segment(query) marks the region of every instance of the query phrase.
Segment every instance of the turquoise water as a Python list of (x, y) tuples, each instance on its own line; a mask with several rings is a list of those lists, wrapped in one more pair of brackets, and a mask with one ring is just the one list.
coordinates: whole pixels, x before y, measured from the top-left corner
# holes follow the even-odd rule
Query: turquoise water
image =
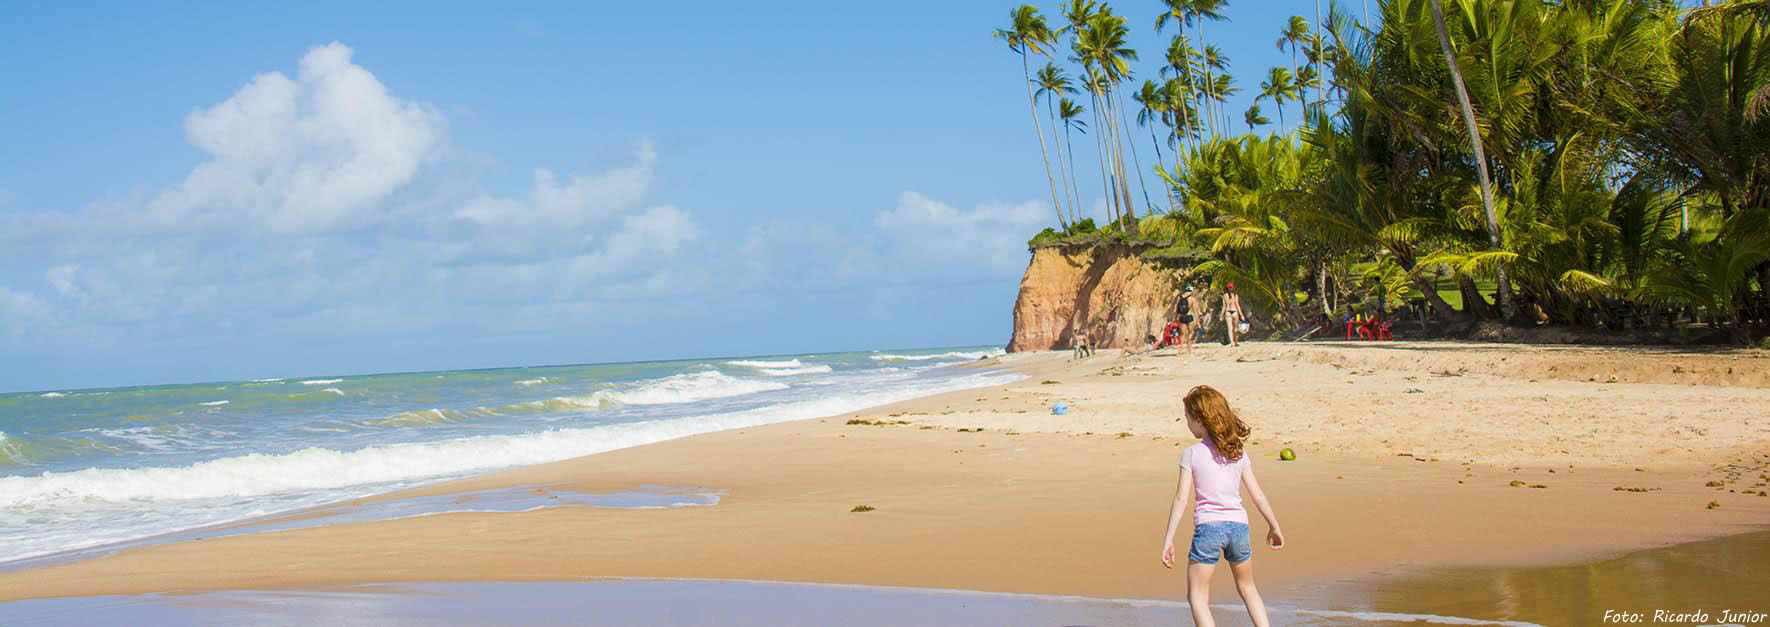
[(552, 461), (711, 431), (836, 414), (945, 391), (1004, 383), (1016, 377), (998, 372), (951, 367), (1001, 350), (973, 347), (920, 350), (345, 376), (0, 394), (0, 562), (122, 542), (346, 499), (494, 469)]

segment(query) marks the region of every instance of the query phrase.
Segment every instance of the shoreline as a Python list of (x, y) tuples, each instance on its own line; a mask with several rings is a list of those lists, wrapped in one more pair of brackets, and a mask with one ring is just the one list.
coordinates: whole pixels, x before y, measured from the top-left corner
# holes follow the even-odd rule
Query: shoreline
[[(216, 538), (132, 549), (97, 559), (0, 574), (0, 600), (187, 590), (312, 587), (366, 582), (571, 580), (587, 577), (659, 577), (810, 582), (1122, 598), (1178, 599), (1182, 577), (1154, 563), (1185, 427), (1168, 418), (1181, 386), (1205, 381), (1224, 390), (1257, 430), (1248, 447), (1293, 542), (1284, 552), (1257, 551), (1267, 594), (1352, 606), (1373, 592), (1345, 585), (1446, 578), (1453, 569), (1522, 568), (1597, 562), (1638, 551), (1754, 532), (1770, 526), (1770, 498), (1746, 495), (1770, 470), (1770, 418), (1738, 413), (1770, 397), (1754, 380), (1659, 381), (1728, 358), (1762, 369), (1765, 355), (1600, 350), (1589, 357), (1525, 346), (1486, 360), (1480, 346), (1430, 343), (1384, 345), (1251, 344), (1238, 349), (1207, 347), (1193, 355), (1121, 359), (1107, 351), (1076, 364), (1064, 353), (1016, 354), (959, 367), (1004, 365), (1027, 377), (1016, 383), (952, 392), (831, 417), (735, 429), (460, 479), (355, 501), (365, 503), (535, 484), (591, 493), (623, 491), (648, 483), (730, 491), (715, 506), (664, 510), (561, 508), (498, 514), (455, 513)], [(1613, 365), (1619, 383), (1536, 378), (1536, 370), (1568, 368), (1568, 358)], [(1431, 375), (1439, 358), (1475, 364), (1454, 376)], [(1071, 414), (1057, 418), (1044, 409), (1052, 398), (1069, 399)], [(1432, 403), (1383, 402), (1410, 389)], [(1296, 463), (1272, 459), (1281, 444), (1299, 450)], [(1676, 414), (1640, 409), (1649, 401), (1670, 407)], [(1233, 599), (1225, 579), (1214, 599)], [(1526, 403), (1546, 395), (1548, 408)], [(1259, 393), (1282, 384), (1283, 395)]]

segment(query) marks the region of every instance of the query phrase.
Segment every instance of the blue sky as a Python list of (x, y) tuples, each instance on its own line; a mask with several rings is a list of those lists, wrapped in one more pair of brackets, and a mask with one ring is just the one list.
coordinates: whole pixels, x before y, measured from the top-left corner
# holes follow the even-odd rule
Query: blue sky
[[(178, 10), (138, 3), (7, 3), (0, 7), (0, 243), (0, 391), (267, 377), (1007, 342), (1026, 238), (1052, 220), (1044, 174), (1029, 123), (1018, 60), (988, 33), (1005, 22), (1010, 2), (605, 4), (569, 3), (243, 3)], [(1241, 1), (1209, 35), (1231, 58), (1243, 92), (1228, 106), (1236, 123), (1267, 67), (1290, 62), (1272, 46), (1285, 15), (1314, 13), (1313, 1)], [(1151, 74), (1166, 43), (1151, 32), (1157, 2), (1113, 3), (1133, 23), (1139, 74)]]

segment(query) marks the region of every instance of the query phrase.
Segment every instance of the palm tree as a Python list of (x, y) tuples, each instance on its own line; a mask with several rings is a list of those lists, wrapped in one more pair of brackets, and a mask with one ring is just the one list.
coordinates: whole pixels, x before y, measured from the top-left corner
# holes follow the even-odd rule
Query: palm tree
[(1011, 11), (1009, 28), (996, 30), (993, 37), (1005, 40), (1010, 49), (1021, 56), (1023, 64), (1023, 80), (1025, 80), (1030, 109), (1047, 175), (1051, 196), (1061, 225), (1067, 229), (1058, 195), (1057, 188), (1041, 126), (1037, 116), (1036, 100), (1033, 91), (1028, 58), (1028, 53), (1050, 56), (1048, 46), (1055, 43), (1056, 35), (1050, 29), (1035, 6), (1024, 5)]
[(1085, 111), (1080, 105), (1066, 98), (1060, 98), (1058, 106), (1058, 114), (1064, 130), (1065, 149), (1067, 153), (1069, 190), (1071, 194), (1071, 219), (1075, 221), (1080, 210), (1079, 197), (1079, 191), (1074, 176), (1075, 160), (1073, 154), (1073, 144), (1070, 138), (1070, 134), (1072, 130), (1085, 133), (1087, 124), (1078, 117)]
[(1176, 154), (1184, 150), (1186, 138), (1194, 137), (1197, 125), (1197, 110), (1193, 97), (1195, 93), (1190, 85), (1181, 78), (1169, 78), (1163, 85), (1164, 99), (1168, 103), (1170, 119), (1169, 123), (1172, 129), (1168, 143), (1170, 147), (1176, 147)]
[[(1310, 104), (1307, 99), (1308, 89), (1315, 88), (1319, 97), (1322, 85), (1318, 71), (1314, 65), (1306, 65), (1301, 68), (1300, 73), (1294, 78), (1293, 83), (1296, 89), (1296, 95), (1293, 97), (1307, 113), (1310, 108)], [(1318, 109), (1321, 105), (1321, 101), (1314, 103)]]
[(1223, 117), (1222, 124), (1224, 128), (1228, 128), (1231, 123), (1226, 108), (1228, 98), (1240, 92), (1240, 88), (1234, 86), (1235, 77), (1227, 72), (1226, 68), (1214, 77), (1215, 83), (1214, 87), (1215, 97), (1220, 113)]
[[(1137, 123), (1148, 130), (1157, 158), (1157, 170), (1166, 170), (1160, 141), (1155, 132), (1155, 126), (1167, 123), (1172, 104), (1167, 99), (1167, 93), (1162, 85), (1147, 79), (1140, 89), (1132, 97), (1142, 106), (1136, 117)], [(1170, 187), (1167, 197), (1170, 212), (1174, 209), (1175, 200)]]
[[(1429, 0), (1441, 50), (1451, 76), (1458, 102), (1467, 130), (1477, 169), (1487, 231), (1490, 245), (1496, 250), (1501, 249), (1501, 233), (1494, 205), (1493, 192), (1478, 124), (1448, 32), (1445, 26), (1442, 10), (1438, 0)], [(1497, 265), (1498, 287), (1496, 299), (1504, 317), (1509, 318), (1513, 315), (1510, 290), (1504, 262)]]
[(1727, 221), (1713, 239), (1701, 242), (1686, 238), (1674, 241), (1672, 260), (1657, 267), (1648, 280), (1649, 292), (1668, 302), (1706, 310), (1720, 323), (1728, 327), (1737, 342), (1750, 342), (1750, 332), (1742, 318), (1742, 304), (1747, 302), (1751, 274), (1756, 266), (1770, 261), (1770, 223), (1750, 214), (1740, 214)]
[(1232, 92), (1229, 86), (1232, 80), (1227, 74), (1229, 60), (1216, 45), (1207, 45), (1203, 51), (1204, 74), (1208, 98), (1215, 105), (1213, 121), (1218, 130), (1229, 125), (1222, 106)]
[[(1103, 197), (1107, 202), (1108, 219), (1116, 223), (1121, 212), (1117, 181), (1113, 169), (1109, 166), (1110, 155), (1106, 132), (1096, 132), (1094, 136), (1096, 147), (1097, 164), (1100, 170), (1103, 193)], [(1091, 62), (1084, 62), (1084, 68), (1091, 77), (1083, 84), (1090, 95), (1092, 119), (1096, 129), (1107, 128), (1107, 113), (1103, 110), (1105, 81)]]
[(1288, 70), (1282, 67), (1272, 67), (1269, 73), (1269, 78), (1261, 83), (1261, 90), (1256, 99), (1271, 98), (1279, 110), (1281, 128), (1285, 126), (1283, 104), (1285, 100), (1291, 99), (1297, 95), (1297, 89)]
[[(1322, 38), (1317, 34), (1313, 34), (1308, 36), (1313, 44), (1315, 52), (1315, 56), (1318, 60), (1324, 55), (1321, 48)], [(1320, 0), (1315, 0), (1314, 4), (1315, 10), (1315, 21), (1317, 25), (1323, 25), (1321, 13), (1321, 4)], [(1319, 105), (1326, 101), (1319, 82), (1317, 82), (1317, 104)], [(1338, 10), (1334, 8), (1330, 8), (1330, 14)], [(1365, 10), (1368, 17), (1368, 4)], [(1313, 65), (1319, 61), (1310, 63)], [(1301, 78), (1302, 74), (1297, 74)]]
[(1288, 47), (1291, 57), (1291, 75), (1296, 78), (1297, 89), (1300, 95), (1305, 87), (1302, 80), (1304, 76), (1297, 63), (1298, 46), (1311, 38), (1308, 24), (1303, 16), (1291, 16), (1276, 42), (1276, 48), (1283, 53)]
[[(1047, 63), (1039, 72), (1035, 82), (1040, 86), (1034, 97), (1045, 99), (1048, 116), (1055, 133), (1057, 127), (1056, 106), (1055, 101), (1065, 95), (1078, 92), (1071, 84), (1069, 78), (1061, 69), (1051, 63)], [(1063, 151), (1058, 150), (1058, 170), (1064, 193), (1063, 197), (1071, 196), (1070, 181), (1060, 174), (1065, 171), (1065, 157)], [(1070, 211), (1072, 221), (1077, 208), (1072, 205)]]
[(1194, 64), (1198, 54), (1191, 47), (1183, 34), (1176, 34), (1166, 52), (1165, 59), (1166, 63), (1161, 72), (1165, 77), (1171, 70), (1174, 76), (1164, 87), (1177, 115), (1174, 125), (1177, 138), (1182, 140), (1191, 136), (1194, 129), (1198, 126), (1197, 113), (1200, 109), (1199, 94), (1194, 78)]
[(1147, 80), (1131, 98), (1141, 106), (1136, 116), (1137, 124), (1148, 129), (1157, 157), (1157, 167), (1165, 167), (1165, 162), (1160, 146), (1160, 142), (1154, 130), (1155, 126), (1166, 122), (1171, 105), (1165, 100), (1166, 94), (1161, 85), (1151, 80)]
[[(1136, 147), (1136, 143), (1128, 138), (1131, 134), (1130, 123), (1121, 109), (1119, 113), (1119, 119), (1125, 139), (1125, 145), (1129, 147), (1132, 158), (1132, 169), (1136, 172), (1140, 190), (1145, 200), (1146, 211), (1154, 212), (1154, 205), (1149, 196), (1146, 181)], [(1137, 100), (1138, 93), (1133, 91), (1132, 96), (1133, 101)], [(1119, 101), (1119, 106), (1125, 106), (1123, 102)]]
[(1267, 124), (1271, 122), (1271, 120), (1263, 116), (1258, 103), (1256, 102), (1249, 107), (1244, 113), (1244, 120), (1247, 125), (1250, 134), (1252, 134), (1255, 126)]
[[(1205, 21), (1222, 21), (1224, 8), (1228, 6), (1228, 0), (1192, 0), (1186, 19), (1193, 27), (1193, 32), (1198, 35), (1198, 43), (1205, 44), (1205, 88), (1216, 87), (1216, 81), (1211, 80), (1211, 71), (1216, 68), (1216, 62), (1221, 56), (1211, 44), (1205, 42)], [(1216, 137), (1216, 117), (1211, 114), (1211, 135)], [(1212, 94), (1208, 89), (1204, 96), (1211, 100)]]
[(1171, 20), (1178, 25), (1183, 25), (1189, 21), (1193, 10), (1193, 0), (1161, 0), (1164, 8), (1157, 16), (1155, 24), (1155, 31), (1159, 35), (1166, 24)]
[(1116, 85), (1130, 76), (1129, 63), (1137, 58), (1135, 51), (1126, 46), (1127, 31), (1125, 20), (1104, 7), (1088, 18), (1082, 29), (1077, 31), (1075, 44), (1077, 55), (1085, 65), (1097, 71), (1099, 100), (1096, 110), (1101, 112), (1105, 118), (1106, 132), (1099, 134), (1106, 139), (1111, 156), (1112, 169), (1117, 179), (1120, 205), (1129, 224), (1135, 224), (1135, 213), (1133, 209), (1123, 155), (1124, 143), (1120, 130), (1123, 126), (1119, 121)]
[[(1093, 105), (1090, 110), (1096, 129), (1109, 128), (1104, 122), (1106, 114), (1103, 104), (1104, 78), (1096, 65), (1095, 59), (1087, 53), (1085, 36), (1089, 36), (1090, 24), (1096, 14), (1097, 3), (1092, 0), (1070, 0), (1065, 9), (1065, 17), (1069, 25), (1065, 28), (1071, 35), (1072, 60), (1080, 62), (1087, 78), (1083, 83)], [(1108, 165), (1109, 152), (1105, 133), (1095, 133), (1097, 163), (1101, 176), (1102, 188), (1109, 219), (1116, 222), (1120, 211), (1120, 200), (1114, 175)]]

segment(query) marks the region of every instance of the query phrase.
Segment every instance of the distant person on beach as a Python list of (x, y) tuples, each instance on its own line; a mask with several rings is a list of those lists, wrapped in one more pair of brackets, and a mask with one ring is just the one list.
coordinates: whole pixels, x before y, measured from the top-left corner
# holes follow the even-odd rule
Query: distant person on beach
[(1243, 486), (1268, 525), (1267, 544), (1273, 551), (1282, 549), (1285, 543), (1278, 520), (1256, 479), (1243, 444), (1252, 430), (1232, 411), (1223, 395), (1208, 385), (1198, 385), (1188, 392), (1182, 401), (1188, 428), (1201, 441), (1182, 451), (1179, 480), (1171, 509), (1161, 556), (1163, 566), (1172, 569), (1176, 560), (1174, 538), (1184, 513), (1185, 500), (1194, 500), (1193, 519), (1195, 527), (1187, 560), (1188, 601), (1195, 625), (1215, 627), (1210, 607), (1210, 580), (1219, 559), (1227, 559), (1238, 591), (1255, 626), (1268, 627), (1268, 615), (1253, 578), (1252, 555), (1248, 517), (1240, 499)]
[(1157, 338), (1153, 335), (1146, 335), (1144, 342), (1139, 346), (1125, 347), (1122, 357), (1139, 356), (1154, 351), (1157, 344)]
[(1180, 320), (1181, 324), (1181, 354), (1189, 353), (1208, 313), (1208, 307), (1202, 294), (1189, 285), (1184, 288), (1180, 304), (1182, 308)]
[(1235, 291), (1235, 286), (1232, 281), (1226, 284), (1226, 290), (1223, 297), (1223, 318), (1226, 324), (1229, 343), (1232, 347), (1239, 346), (1237, 338), (1238, 326), (1245, 321), (1245, 315), (1239, 295)]

